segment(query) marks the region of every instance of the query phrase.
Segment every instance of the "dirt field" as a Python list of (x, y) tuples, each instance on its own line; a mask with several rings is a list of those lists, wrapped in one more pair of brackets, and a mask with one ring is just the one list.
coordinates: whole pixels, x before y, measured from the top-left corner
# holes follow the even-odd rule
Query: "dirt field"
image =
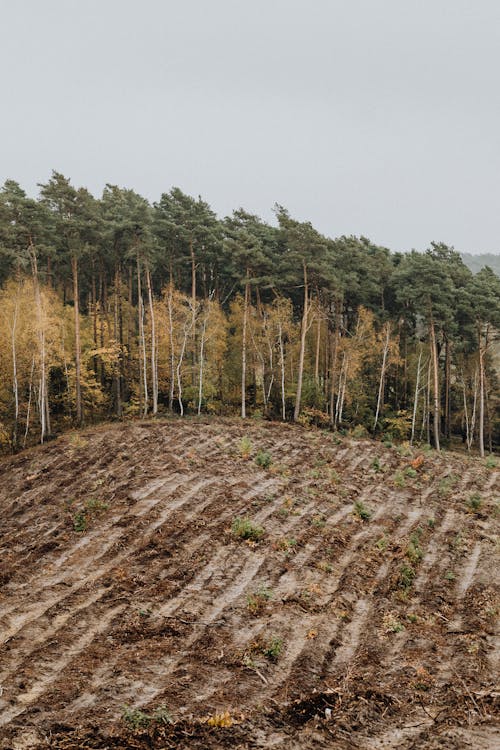
[[(455, 454), (420, 453), (287, 425), (219, 420), (115, 424), (78, 432), (0, 463), (0, 748), (319, 748), (380, 750), (388, 748), (495, 748), (499, 652), (495, 626), (499, 604), (497, 587), (500, 472), (482, 461)], [(238, 529), (257, 540), (238, 537), (235, 518), (251, 520)]]

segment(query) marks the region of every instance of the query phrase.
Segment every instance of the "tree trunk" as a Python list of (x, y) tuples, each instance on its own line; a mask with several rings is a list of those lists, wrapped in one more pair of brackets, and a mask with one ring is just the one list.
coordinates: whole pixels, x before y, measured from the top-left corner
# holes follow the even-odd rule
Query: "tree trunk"
[(484, 406), (484, 352), (482, 342), (481, 324), (479, 322), (478, 326), (479, 358), (479, 448), (480, 456), (484, 457), (485, 453), (484, 444), (484, 414), (485, 410)]
[(140, 347), (142, 355), (142, 363), (140, 369), (141, 372), (142, 386), (141, 392), (143, 396), (142, 414), (144, 418), (147, 416), (148, 410), (148, 396), (147, 373), (147, 358), (144, 328), (144, 307), (142, 298), (141, 275), (139, 258), (137, 255), (137, 275), (138, 297), (138, 311), (139, 333)]
[(281, 394), (282, 416), (282, 420), (285, 421), (286, 419), (286, 410), (285, 387), (285, 368), (284, 347), (283, 342), (282, 323), (280, 319), (278, 326), (278, 335), (280, 355), (281, 386)]
[(81, 351), (80, 328), (79, 305), (78, 268), (78, 263), (76, 255), (72, 253), (71, 263), (73, 282), (74, 313), (75, 325), (75, 377), (76, 399), (76, 421), (78, 426), (81, 426), (83, 422), (83, 412), (81, 388)]
[(241, 416), (244, 420), (246, 417), (246, 381), (247, 359), (247, 325), (250, 287), (249, 282), (249, 270), (247, 267), (246, 274), (243, 314), (242, 329), (242, 364), (241, 387)]
[(382, 363), (379, 384), (376, 412), (374, 421), (373, 432), (375, 433), (377, 426), (383, 400), (386, 366), (390, 340), (390, 326), (387, 322), (385, 326), (386, 330), (386, 337), (384, 342)]
[(151, 322), (151, 369), (152, 389), (153, 411), (153, 415), (156, 415), (158, 410), (158, 373), (157, 364), (156, 341), (156, 336), (155, 315), (152, 290), (151, 277), (149, 268), (146, 264), (146, 275), (148, 294), (148, 298)]
[(433, 368), (433, 388), (434, 410), (433, 416), (434, 438), (435, 449), (440, 452), (440, 441), (439, 437), (440, 429), (440, 405), (439, 382), (438, 360), (436, 339), (434, 322), (431, 315), (430, 328), (431, 345)]
[(294, 421), (297, 421), (300, 414), (303, 378), (306, 340), (306, 336), (308, 328), (309, 306), (307, 267), (305, 261), (303, 261), (304, 293), (304, 306), (301, 324), (301, 336), (299, 360), (296, 398), (294, 412)]
[(418, 407), (419, 391), (420, 380), (421, 372), (421, 368), (422, 350), (420, 349), (418, 362), (417, 367), (416, 382), (415, 389), (413, 410), (412, 419), (411, 432), (410, 445), (414, 445), (413, 444), (415, 433), (416, 419)]
[(173, 410), (173, 406), (175, 383), (175, 360), (174, 341), (173, 318), (172, 310), (173, 300), (173, 283), (171, 278), (167, 300), (169, 327), (170, 360), (170, 376), (169, 399), (169, 409), (171, 413)]

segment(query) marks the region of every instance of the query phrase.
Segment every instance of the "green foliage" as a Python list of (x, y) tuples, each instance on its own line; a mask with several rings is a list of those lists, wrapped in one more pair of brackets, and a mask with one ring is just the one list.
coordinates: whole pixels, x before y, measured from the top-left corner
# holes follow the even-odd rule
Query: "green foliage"
[(264, 529), (260, 526), (254, 523), (248, 518), (238, 517), (234, 519), (232, 526), (232, 532), (234, 536), (246, 540), (257, 541), (261, 540), (264, 534)]
[(357, 516), (363, 521), (368, 521), (371, 519), (372, 513), (364, 504), (363, 502), (358, 500), (354, 504), (353, 509), (353, 513)]
[(405, 590), (408, 590), (412, 586), (416, 573), (414, 569), (411, 565), (404, 564), (400, 569), (399, 582), (399, 586)]
[(255, 458), (255, 462), (258, 466), (262, 468), (267, 469), (271, 466), (272, 462), (272, 457), (270, 453), (261, 449), (259, 449)]
[(129, 728), (135, 731), (148, 728), (152, 724), (164, 725), (173, 723), (172, 717), (166, 706), (161, 705), (152, 714), (148, 714), (140, 709), (124, 706), (122, 713), (122, 718)]
[(87, 527), (87, 519), (85, 511), (79, 511), (74, 514), (73, 519), (73, 526), (74, 530), (78, 533), (82, 533), (86, 531)]
[(277, 660), (282, 652), (284, 643), (282, 638), (278, 637), (273, 637), (264, 644), (262, 651), (267, 658), (272, 661), (277, 661)]
[(468, 506), (471, 511), (475, 512), (479, 511), (482, 505), (482, 496), (478, 493), (472, 493), (467, 501)]

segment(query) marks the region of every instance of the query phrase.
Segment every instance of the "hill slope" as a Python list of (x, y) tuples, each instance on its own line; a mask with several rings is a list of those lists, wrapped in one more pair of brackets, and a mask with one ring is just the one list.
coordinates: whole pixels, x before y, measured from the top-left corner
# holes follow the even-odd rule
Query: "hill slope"
[[(69, 436), (0, 464), (1, 578), (0, 748), (162, 747), (319, 748), (493, 747), (498, 664), (494, 626), (498, 603), (494, 583), (499, 471), (460, 455), (409, 454), (368, 441), (355, 441), (288, 425), (211, 421), (114, 424)], [(260, 541), (244, 540), (231, 530), (236, 517), (249, 519), (264, 532)], [(272, 466), (260, 468), (254, 460), (259, 449), (271, 453)], [(234, 723), (217, 717), (209, 724), (202, 718), (227, 711)], [(165, 705), (176, 722), (168, 725)], [(128, 705), (128, 723), (121, 716)]]

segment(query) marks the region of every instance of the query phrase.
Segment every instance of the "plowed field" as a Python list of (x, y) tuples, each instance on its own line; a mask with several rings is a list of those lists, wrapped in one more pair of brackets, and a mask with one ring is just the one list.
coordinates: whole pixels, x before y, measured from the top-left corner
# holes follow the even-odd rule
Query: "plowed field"
[[(499, 471), (487, 462), (457, 454), (421, 453), (288, 425), (259, 422), (185, 420), (108, 425), (72, 434), (0, 463), (0, 748), (365, 748), (495, 748), (499, 653), (495, 626), (498, 613), (498, 557)], [(244, 519), (249, 540), (238, 536), (235, 520)]]

